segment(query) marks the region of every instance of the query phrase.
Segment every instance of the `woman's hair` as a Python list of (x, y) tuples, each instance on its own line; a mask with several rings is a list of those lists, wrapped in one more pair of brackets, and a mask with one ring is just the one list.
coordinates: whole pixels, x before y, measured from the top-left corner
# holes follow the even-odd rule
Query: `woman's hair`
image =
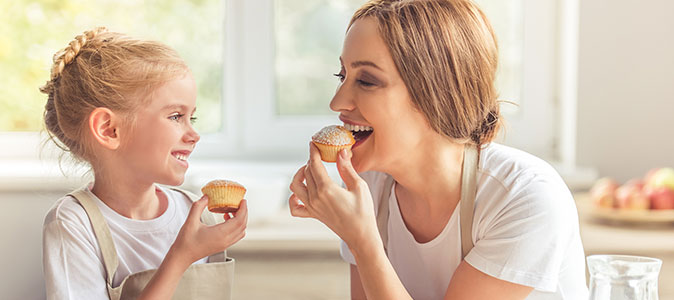
[(51, 140), (64, 151), (69, 152), (77, 159), (91, 162), (93, 158), (91, 139), (87, 133), (89, 115), (95, 108), (104, 107), (122, 115), (128, 121), (134, 121), (132, 112), (146, 102), (151, 91), (163, 83), (170, 81), (188, 72), (188, 67), (175, 51), (163, 44), (157, 42), (135, 39), (119, 33), (109, 32), (104, 28), (100, 27), (77, 36), (67, 46), (54, 55), (50, 79), (39, 91), (48, 95), (44, 113), (44, 121)]
[(501, 120), (497, 92), (494, 85), (498, 51), (496, 39), (492, 27), (484, 14), (475, 4), (468, 0), (372, 0), (361, 7), (352, 17), (349, 28), (359, 19), (372, 18), (378, 25), (378, 29), (390, 52), (397, 68), (411, 95), (413, 103), (425, 116), (433, 130), (451, 139), (482, 145), (493, 140), (500, 126)]

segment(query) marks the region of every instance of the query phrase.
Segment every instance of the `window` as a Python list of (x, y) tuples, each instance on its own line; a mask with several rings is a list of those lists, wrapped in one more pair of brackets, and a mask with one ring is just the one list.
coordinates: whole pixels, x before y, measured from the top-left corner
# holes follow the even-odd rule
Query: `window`
[[(4, 18), (11, 25), (0, 28), (0, 69), (3, 74), (16, 74), (0, 80), (0, 104), (3, 116), (0, 120), (0, 140), (4, 144), (21, 138), (35, 142), (35, 137), (8, 135), (7, 131), (39, 131), (45, 97), (36, 90), (47, 78), (51, 55), (83, 30), (100, 25), (141, 37), (147, 37), (164, 42), (177, 49), (192, 68), (198, 83), (199, 93), (197, 129), (202, 133), (202, 140), (194, 155), (204, 157), (290, 158), (297, 159), (306, 157), (308, 138), (324, 125), (339, 123), (335, 113), (329, 110), (328, 104), (334, 93), (337, 82), (332, 75), (339, 67), (338, 61), (347, 24), (352, 14), (365, 0), (249, 0), (133, 1), (98, 0), (94, 1), (74, 0), (61, 2), (20, 0), (11, 2)], [(490, 18), (499, 39), (500, 63), (497, 79), (501, 99), (518, 103), (501, 105), (508, 125), (503, 142), (549, 159), (556, 159), (557, 127), (555, 108), (557, 61), (556, 45), (557, 25), (556, 1), (514, 0), (476, 0)], [(24, 150), (17, 150), (15, 155), (25, 155)]]
[(170, 1), (129, 1), (101, 0), (39, 1), (17, 0), (3, 3), (3, 25), (0, 29), (0, 73), (4, 75), (0, 83), (0, 105), (1, 109), (0, 130), (3, 142), (13, 143), (16, 139), (23, 140), (37, 139), (35, 133), (43, 129), (42, 118), (46, 96), (38, 91), (38, 87), (44, 84), (49, 77), (52, 55), (67, 45), (76, 35), (98, 26), (106, 26), (109, 30), (125, 33), (135, 37), (146, 38), (160, 41), (176, 49), (187, 62), (194, 73), (197, 82), (199, 103), (197, 128), (202, 132), (219, 132), (222, 128), (223, 34), (224, 4), (219, 0)]
[[(338, 68), (338, 60), (347, 24), (352, 14), (364, 1), (330, 0), (313, 1), (271, 0), (249, 1), (233, 0), (228, 2), (231, 8), (228, 18), (240, 18), (239, 29), (247, 34), (239, 40), (228, 39), (228, 43), (240, 44), (239, 55), (242, 76), (229, 86), (243, 87), (239, 94), (243, 102), (243, 148), (264, 152), (265, 147), (277, 153), (302, 153), (309, 136), (324, 125), (338, 123), (334, 113), (329, 111), (328, 104), (337, 85), (330, 75)], [(504, 142), (549, 159), (555, 158), (555, 140), (556, 134), (554, 104), (556, 55), (554, 50), (556, 39), (555, 1), (513, 0), (477, 0), (491, 21), (499, 39), (500, 59), (497, 81), (501, 99), (516, 103), (501, 105), (507, 124)]]

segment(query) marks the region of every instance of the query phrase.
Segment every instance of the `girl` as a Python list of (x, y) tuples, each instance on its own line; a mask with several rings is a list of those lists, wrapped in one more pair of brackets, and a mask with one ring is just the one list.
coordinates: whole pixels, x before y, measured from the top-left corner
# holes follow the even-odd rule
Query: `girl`
[(545, 162), (527, 153), (491, 142), (501, 123), (494, 80), (497, 63), (497, 47), (493, 31), (481, 10), (472, 2), (465, 0), (375, 0), (363, 5), (351, 18), (340, 59), (339, 86), (330, 105), (347, 127), (358, 130), (352, 152), (342, 151), (336, 164), (346, 188), (335, 185), (327, 175), (315, 146), (310, 145), (310, 161), (298, 171), (291, 185), (290, 207), (293, 216), (317, 218), (343, 239), (341, 255), (351, 266), (351, 290), (353, 299), (573, 299), (586, 299), (584, 260), (576, 210), (571, 194), (558, 174)]
[(182, 184), (188, 165), (187, 159), (200, 138), (192, 126), (196, 104), (196, 85), (188, 67), (175, 51), (160, 43), (135, 39), (99, 28), (79, 35), (55, 56), (50, 81), (40, 90), (48, 95), (44, 116), (46, 127), (53, 141), (76, 158), (91, 164), (95, 182), (58, 200), (45, 218), (43, 237), (43, 258), (47, 296), (54, 299), (131, 299), (208, 298), (229, 299), (234, 260), (225, 257), (223, 251), (243, 237), (247, 219), (247, 210), (245, 200), (235, 216), (217, 226), (209, 213), (202, 214), (207, 203), (206, 196), (194, 202), (186, 192), (162, 187), (156, 184), (176, 186)]

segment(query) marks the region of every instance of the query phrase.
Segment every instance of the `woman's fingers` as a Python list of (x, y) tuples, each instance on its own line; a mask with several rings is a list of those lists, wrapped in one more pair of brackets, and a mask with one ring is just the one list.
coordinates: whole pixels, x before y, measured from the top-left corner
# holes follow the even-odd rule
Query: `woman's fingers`
[(333, 183), (327, 172), (324, 165), (322, 163), (319, 150), (314, 144), (310, 142), (310, 157), (309, 162), (307, 166), (310, 170), (317, 187), (322, 189), (322, 187)]
[(309, 198), (307, 187), (304, 183), (305, 177), (305, 171), (306, 166), (303, 166), (296, 172), (290, 185), (290, 190), (299, 197), (300, 200), (305, 201)]
[(295, 217), (301, 217), (303, 218), (312, 217), (311, 215), (305, 206), (305, 205), (300, 202), (300, 198), (298, 198), (296, 194), (292, 194), (289, 199), (289, 206), (291, 215)]
[(348, 190), (353, 190), (358, 187), (362, 179), (355, 170), (351, 162), (352, 153), (346, 149), (339, 151), (337, 162), (337, 167), (338, 171)]
[(312, 170), (309, 166), (312, 163), (308, 163), (308, 164), (304, 171), (304, 176), (306, 180), (306, 185), (308, 192), (308, 196), (306, 199), (302, 199), (303, 202), (307, 205), (311, 205), (311, 201), (318, 198), (318, 188), (315, 182)]

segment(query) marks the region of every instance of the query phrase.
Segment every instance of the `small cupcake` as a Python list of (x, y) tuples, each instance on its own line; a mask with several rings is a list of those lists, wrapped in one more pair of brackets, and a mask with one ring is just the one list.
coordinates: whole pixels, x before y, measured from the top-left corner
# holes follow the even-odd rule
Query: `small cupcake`
[(239, 205), (245, 194), (246, 190), (241, 184), (227, 180), (213, 180), (208, 183), (201, 189), (202, 193), (208, 196), (208, 210), (214, 213), (224, 213), (237, 212)]
[(338, 153), (343, 149), (350, 149), (355, 142), (355, 140), (351, 132), (342, 126), (334, 125), (323, 127), (319, 132), (318, 132), (312, 136), (312, 141), (314, 145), (316, 145), (320, 152), (322, 160), (326, 162), (336, 162)]

